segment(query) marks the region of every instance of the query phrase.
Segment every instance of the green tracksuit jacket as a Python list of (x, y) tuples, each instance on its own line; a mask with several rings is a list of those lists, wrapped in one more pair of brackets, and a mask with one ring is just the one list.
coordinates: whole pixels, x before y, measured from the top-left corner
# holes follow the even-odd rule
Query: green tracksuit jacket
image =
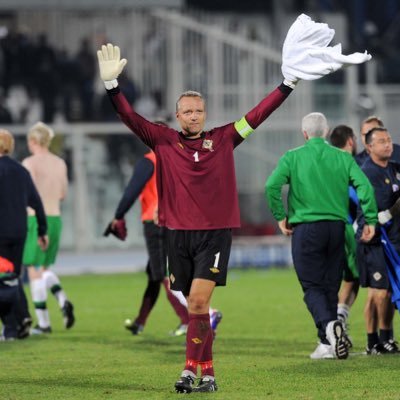
[[(265, 191), (266, 197), (273, 215), (278, 222), (288, 216), (288, 222), (292, 224), (325, 220), (340, 220), (347, 222), (349, 207), (349, 199), (348, 188), (351, 184), (356, 190), (367, 224), (374, 226), (377, 222), (377, 208), (374, 191), (368, 179), (350, 154), (332, 146), (322, 138), (310, 138), (305, 145), (287, 152), (281, 157), (276, 168), (266, 182)], [(282, 187), (286, 184), (290, 185), (287, 201), (288, 209), (286, 214), (282, 199)]]

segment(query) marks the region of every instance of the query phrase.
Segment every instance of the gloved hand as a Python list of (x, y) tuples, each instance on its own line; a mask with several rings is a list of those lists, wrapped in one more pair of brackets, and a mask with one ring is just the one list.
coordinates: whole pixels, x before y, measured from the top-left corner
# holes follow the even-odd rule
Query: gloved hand
[(110, 223), (108, 225), (106, 229), (102, 235), (108, 237), (110, 233), (120, 240), (123, 241), (126, 239), (127, 235), (127, 231), (126, 224), (124, 219), (119, 219), (121, 220), (114, 220)]
[(112, 81), (118, 77), (127, 63), (127, 59), (120, 59), (120, 50), (118, 46), (114, 46), (108, 42), (107, 46), (103, 44), (101, 50), (97, 51), (98, 60), (99, 64), (100, 76), (103, 81)]
[(302, 13), (292, 25), (289, 30), (285, 39), (282, 51), (282, 72), (285, 79), (284, 84), (293, 88), (299, 79), (310, 80), (314, 80), (336, 71), (345, 65), (358, 64), (362, 63), (371, 59), (371, 55), (364, 53), (355, 53), (348, 55), (342, 55), (341, 44), (331, 47), (328, 46), (334, 37), (335, 31), (329, 28), (328, 24), (315, 22), (308, 16)]
[(385, 225), (388, 222), (393, 218), (391, 213), (389, 209), (379, 212), (378, 213), (378, 220), (381, 225)]

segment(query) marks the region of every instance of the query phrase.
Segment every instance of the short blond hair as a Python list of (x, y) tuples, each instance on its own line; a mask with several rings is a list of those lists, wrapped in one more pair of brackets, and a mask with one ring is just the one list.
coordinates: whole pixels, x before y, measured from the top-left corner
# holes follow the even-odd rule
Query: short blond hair
[(9, 155), (13, 153), (14, 149), (14, 144), (15, 144), (13, 135), (7, 130), (3, 129), (0, 129), (0, 155)]
[(202, 94), (199, 92), (193, 90), (189, 90), (187, 91), (186, 91), (181, 94), (176, 102), (176, 112), (178, 112), (179, 108), (179, 103), (182, 98), (187, 97), (195, 97), (199, 98), (203, 101), (204, 107), (205, 105), (205, 100)]
[(38, 122), (29, 129), (27, 137), (35, 142), (42, 147), (44, 147), (48, 148), (52, 139), (54, 136), (54, 132), (52, 128), (42, 122)]

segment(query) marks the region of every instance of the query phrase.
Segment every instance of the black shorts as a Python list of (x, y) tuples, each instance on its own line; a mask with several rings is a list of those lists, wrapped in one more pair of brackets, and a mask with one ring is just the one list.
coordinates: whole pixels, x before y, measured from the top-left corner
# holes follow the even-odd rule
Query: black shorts
[(378, 289), (383, 289), (390, 290), (390, 285), (387, 272), (386, 261), (384, 251), (382, 245), (378, 244), (374, 245), (361, 243), (358, 243), (357, 248), (357, 263), (360, 275), (360, 283), (362, 287), (368, 287)]
[(343, 280), (346, 282), (358, 282), (359, 280), (359, 278), (354, 276), (353, 272), (352, 271), (349, 267), (347, 260), (346, 259), (343, 265)]
[(218, 230), (167, 230), (168, 262), (169, 271), (170, 275), (171, 289), (183, 292), (184, 295), (188, 295), (190, 290), (193, 279), (198, 278), (214, 281), (217, 286), (225, 286), (230, 252), (232, 241), (232, 233), (231, 229), (220, 229)]
[(152, 222), (145, 222), (143, 225), (145, 240), (149, 258), (146, 269), (146, 272), (148, 276), (150, 281), (162, 281), (166, 276), (166, 245), (165, 228), (160, 227)]

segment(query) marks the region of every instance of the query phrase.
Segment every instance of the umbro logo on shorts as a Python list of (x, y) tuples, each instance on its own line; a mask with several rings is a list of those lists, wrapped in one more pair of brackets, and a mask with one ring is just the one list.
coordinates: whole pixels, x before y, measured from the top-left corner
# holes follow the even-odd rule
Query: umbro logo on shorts
[(379, 272), (375, 272), (373, 275), (373, 278), (376, 280), (374, 281), (379, 281), (382, 277), (382, 276)]
[(170, 279), (171, 283), (174, 283), (175, 281), (175, 276), (172, 274), (170, 274)]
[(217, 268), (213, 267), (209, 269), (211, 270), (210, 271), (215, 274), (219, 273), (221, 271)]
[(194, 342), (196, 344), (201, 344), (202, 342), (202, 340), (198, 338), (192, 338), (192, 342)]

